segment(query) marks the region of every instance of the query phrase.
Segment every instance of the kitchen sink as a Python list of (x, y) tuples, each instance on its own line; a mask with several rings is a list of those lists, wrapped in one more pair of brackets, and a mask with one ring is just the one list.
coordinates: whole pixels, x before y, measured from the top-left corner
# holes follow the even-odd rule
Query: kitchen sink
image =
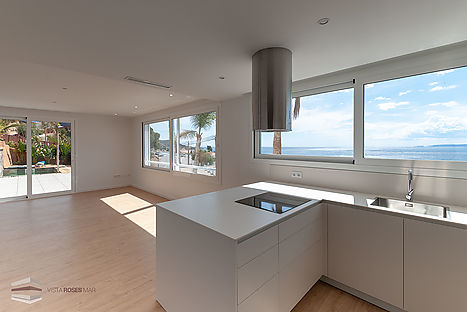
[(444, 218), (449, 218), (449, 208), (447, 207), (406, 201), (378, 197), (369, 205), (376, 206), (386, 208), (394, 209), (404, 211), (426, 215), (434, 216)]

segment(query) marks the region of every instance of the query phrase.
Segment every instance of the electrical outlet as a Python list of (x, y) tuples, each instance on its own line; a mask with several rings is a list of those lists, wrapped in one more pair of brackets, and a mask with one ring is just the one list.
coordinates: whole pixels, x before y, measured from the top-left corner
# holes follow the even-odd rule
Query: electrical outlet
[(302, 177), (302, 172), (300, 171), (292, 171), (291, 173), (291, 177), (293, 178), (302, 179), (303, 175)]

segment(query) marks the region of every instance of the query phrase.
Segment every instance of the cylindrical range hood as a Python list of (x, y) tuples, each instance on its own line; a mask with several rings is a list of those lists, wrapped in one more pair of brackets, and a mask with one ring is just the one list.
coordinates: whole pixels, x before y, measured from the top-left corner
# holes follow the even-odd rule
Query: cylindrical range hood
[(278, 47), (273, 47), (260, 50), (255, 53), (252, 58), (252, 95), (253, 117), (253, 129), (264, 131), (291, 131), (291, 107), (292, 85), (292, 53), (289, 49)]

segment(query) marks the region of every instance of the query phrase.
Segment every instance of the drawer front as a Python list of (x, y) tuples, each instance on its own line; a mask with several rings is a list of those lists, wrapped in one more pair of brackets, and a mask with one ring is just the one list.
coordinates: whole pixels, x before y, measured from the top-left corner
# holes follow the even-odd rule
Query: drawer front
[(278, 246), (276, 245), (258, 257), (254, 259), (238, 269), (238, 304), (241, 303), (275, 275), (278, 271)]
[(322, 242), (318, 241), (310, 248), (279, 271), (279, 302), (280, 312), (290, 312), (294, 307), (303, 297), (314, 284), (318, 281), (322, 274)]
[(279, 279), (277, 273), (275, 276), (248, 298), (238, 306), (238, 312), (278, 312), (279, 301), (278, 297), (279, 293)]
[(310, 248), (317, 242), (322, 240), (322, 223), (320, 219), (317, 219), (307, 226), (299, 231), (293, 234), (279, 244), (279, 267), (282, 268), (286, 266), (296, 258), (303, 254), (304, 252)]
[(265, 251), (278, 244), (278, 225), (268, 229), (238, 244), (237, 253), (237, 267), (240, 267), (265, 252)]
[(316, 220), (322, 220), (322, 205), (317, 205), (319, 206), (312, 207), (279, 224), (279, 242), (284, 240), (293, 234), (299, 231)]

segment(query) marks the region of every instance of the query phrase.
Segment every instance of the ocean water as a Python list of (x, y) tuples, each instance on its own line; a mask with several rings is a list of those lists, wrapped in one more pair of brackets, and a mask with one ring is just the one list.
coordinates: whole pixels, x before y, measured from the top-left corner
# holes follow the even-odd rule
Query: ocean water
[[(367, 148), (365, 151), (365, 158), (390, 159), (428, 160), (461, 161), (467, 161), (467, 144), (463, 145), (441, 145), (425, 146), (405, 147), (383, 148)], [(282, 155), (318, 156), (333, 157), (353, 157), (353, 150), (348, 148), (332, 147), (282, 147)], [(272, 154), (272, 147), (261, 147), (261, 154)]]

